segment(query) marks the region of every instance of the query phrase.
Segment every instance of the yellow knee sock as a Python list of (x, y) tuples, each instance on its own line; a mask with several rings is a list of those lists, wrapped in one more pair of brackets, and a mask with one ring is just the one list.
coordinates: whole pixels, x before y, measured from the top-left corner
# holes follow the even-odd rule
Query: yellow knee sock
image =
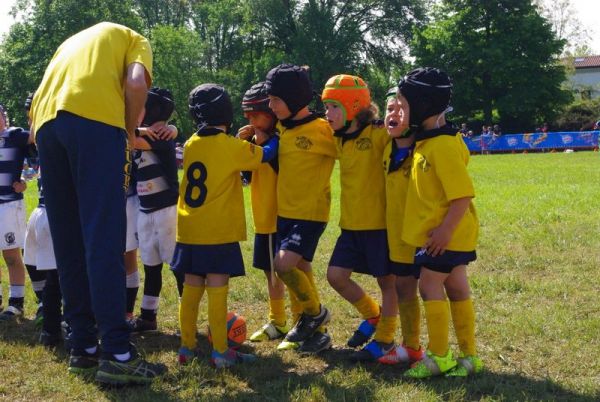
[[(316, 297), (316, 299), (319, 303), (319, 307), (320, 305), (320, 298), (318, 290), (312, 270), (311, 270), (307, 272), (303, 271), (307, 277), (311, 285), (314, 290)], [(324, 325), (318, 328), (317, 331), (323, 333), (327, 333), (327, 327), (328, 326)]]
[(451, 312), (453, 322), (456, 336), (461, 353), (466, 356), (472, 356), (476, 355), (475, 332), (475, 313), (472, 299), (470, 298), (466, 300), (450, 302)]
[(358, 302), (353, 303), (354, 307), (358, 310), (361, 315), (362, 319), (367, 319), (376, 317), (380, 315), (380, 310), (379, 305), (372, 297), (365, 293), (362, 298), (357, 301)]
[(290, 307), (292, 315), (292, 325), (296, 323), (298, 320), (303, 311), (302, 305), (300, 303), (298, 299), (294, 293), (291, 289), (287, 288), (288, 290), (289, 295), (290, 299)]
[(209, 326), (211, 333), (213, 349), (220, 353), (224, 352), (228, 349), (227, 332), (227, 305), (228, 285), (220, 287), (207, 287), (206, 289), (208, 296), (208, 316)]
[(381, 317), (376, 327), (376, 331), (374, 335), (374, 339), (378, 342), (388, 344), (393, 342), (395, 335), (398, 323), (398, 318), (395, 314), (394, 316), (381, 316)]
[(270, 309), (269, 316), (270, 321), (274, 323), (277, 326), (283, 326), (286, 324), (285, 299), (269, 299), (269, 305)]
[(427, 326), (428, 330), (429, 344), (428, 349), (434, 354), (438, 356), (446, 356), (448, 349), (448, 339), (450, 315), (448, 300), (431, 300), (424, 302)]
[(287, 272), (279, 272), (278, 275), (283, 282), (293, 291), (302, 307), (304, 313), (311, 315), (318, 315), (320, 312), (320, 305), (318, 295), (313, 287), (306, 274), (297, 268), (294, 268)]
[(408, 347), (415, 350), (419, 350), (420, 346), (420, 307), (418, 297), (413, 300), (408, 302), (398, 302), (403, 344)]
[(186, 284), (184, 284), (182, 297), (179, 308), (179, 319), (181, 335), (181, 346), (190, 349), (194, 349), (197, 345), (197, 341), (196, 337), (197, 331), (197, 326), (196, 326), (198, 314), (199, 304), (205, 289), (204, 285), (198, 286), (193, 286)]

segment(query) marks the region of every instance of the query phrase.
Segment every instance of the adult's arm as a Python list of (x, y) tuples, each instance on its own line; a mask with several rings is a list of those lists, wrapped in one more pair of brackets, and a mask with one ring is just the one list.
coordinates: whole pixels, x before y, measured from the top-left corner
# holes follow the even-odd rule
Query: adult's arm
[(148, 87), (147, 78), (147, 73), (144, 66), (140, 63), (133, 63), (128, 66), (125, 84), (125, 121), (129, 144), (135, 144), (135, 130), (138, 125), (138, 119), (146, 101)]

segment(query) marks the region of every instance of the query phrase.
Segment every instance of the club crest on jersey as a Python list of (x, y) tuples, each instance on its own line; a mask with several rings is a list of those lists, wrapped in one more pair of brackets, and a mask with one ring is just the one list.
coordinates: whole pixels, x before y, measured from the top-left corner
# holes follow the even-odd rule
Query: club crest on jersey
[(313, 143), (307, 137), (303, 136), (300, 136), (295, 139), (295, 144), (297, 148), (305, 150), (309, 150), (312, 147)]
[(9, 232), (5, 234), (5, 240), (7, 245), (11, 245), (14, 244), (16, 239), (15, 236), (14, 232)]
[(362, 151), (369, 150), (372, 148), (372, 142), (370, 138), (361, 138), (356, 141), (356, 147), (357, 149)]
[(431, 166), (430, 164), (425, 157), (421, 155), (418, 160), (417, 164), (422, 171), (424, 172), (428, 172)]

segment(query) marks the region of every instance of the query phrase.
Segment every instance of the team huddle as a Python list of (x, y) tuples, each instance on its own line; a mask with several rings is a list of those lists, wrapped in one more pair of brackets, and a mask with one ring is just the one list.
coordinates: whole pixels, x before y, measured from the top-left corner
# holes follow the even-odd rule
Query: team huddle
[[(179, 295), (180, 365), (202, 357), (197, 345), (198, 306), (206, 292), (212, 365), (221, 368), (254, 361), (258, 356), (242, 352), (227, 340), (229, 278), (246, 274), (239, 242), (247, 240), (242, 182), (250, 185), (254, 230), (253, 267), (264, 271), (269, 298), (265, 323), (248, 338), (253, 342), (275, 341), (277, 349), (315, 355), (333, 346), (327, 326), (335, 316), (319, 299), (319, 281), (313, 276), (312, 261), (329, 218), (331, 200), (330, 181), (336, 159), (340, 168), (340, 233), (327, 267), (327, 280), (340, 296), (354, 306), (362, 318), (346, 345), (354, 349), (351, 360), (410, 365), (406, 377), (423, 378), (440, 375), (464, 377), (483, 370), (475, 345), (475, 316), (467, 276), (467, 265), (476, 259), (478, 220), (472, 201), (475, 194), (467, 169), (469, 153), (457, 129), (445, 120), (453, 85), (445, 72), (430, 67), (413, 70), (387, 93), (385, 116), (380, 121), (367, 84), (359, 77), (342, 73), (328, 79), (320, 97), (326, 109), (324, 118), (308, 108), (315, 94), (306, 68), (282, 63), (245, 92), (241, 106), (249, 125), (232, 134), (233, 107), (227, 90), (218, 84), (200, 84), (189, 93), (189, 112), (198, 129), (184, 145), (182, 181), (178, 183), (174, 138), (179, 134), (169, 121), (175, 106), (170, 90), (151, 86), (152, 56), (147, 40), (127, 27), (103, 22), (72, 37), (59, 47), (31, 103), (32, 128), (39, 151), (43, 183), (40, 177), (40, 205), (31, 216), (26, 235), (25, 256), (30, 273), (48, 269), (45, 287), (38, 297), (43, 301), (41, 343), (52, 347), (62, 341), (63, 325), (69, 329), (70, 372), (95, 374), (97, 381), (113, 384), (144, 383), (163, 373), (166, 367), (143, 360), (128, 342), (130, 332), (156, 331), (163, 263), (169, 265), (177, 281)], [(11, 208), (24, 208), (18, 178), (0, 183), (0, 217), (16, 215)], [(1, 315), (22, 315), (24, 281), (16, 281), (13, 299), (12, 270), (10, 307)], [(352, 278), (353, 272), (375, 277), (381, 293), (381, 302), (369, 295)], [(122, 79), (118, 92), (105, 91), (107, 74), (92, 75), (95, 67), (104, 72), (112, 67)], [(139, 282), (137, 249), (144, 267), (144, 291), (139, 315), (133, 316)], [(1, 136), (23, 148), (34, 139), (6, 128)], [(428, 345), (421, 345), (420, 294), (424, 306)], [(452, 320), (460, 353), (456, 358), (449, 345), (450, 320)], [(113, 59), (96, 57), (103, 51), (116, 54)], [(93, 102), (84, 95), (86, 87), (92, 86)], [(85, 179), (104, 191), (94, 193)], [(82, 66), (81, 58), (100, 64)], [(286, 313), (286, 293), (292, 312)], [(396, 343), (398, 326), (402, 342)]]

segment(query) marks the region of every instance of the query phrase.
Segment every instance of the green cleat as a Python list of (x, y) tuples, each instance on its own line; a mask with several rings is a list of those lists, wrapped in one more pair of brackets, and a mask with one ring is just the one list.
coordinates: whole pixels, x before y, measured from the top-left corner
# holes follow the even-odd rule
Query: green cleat
[(427, 378), (434, 376), (439, 376), (450, 371), (452, 369), (457, 366), (457, 362), (453, 357), (450, 349), (445, 356), (437, 356), (428, 350), (423, 360), (417, 362), (408, 370), (404, 374), (406, 377), (418, 379)]
[(446, 377), (467, 377), (471, 375), (480, 373), (483, 369), (483, 362), (479, 357), (474, 355), (465, 357), (461, 355), (461, 357), (457, 359), (457, 365), (451, 370), (446, 373)]
[(252, 342), (259, 342), (280, 339), (284, 337), (287, 333), (289, 331), (289, 327), (287, 325), (279, 326), (276, 325), (272, 322), (268, 322), (270, 323), (265, 324), (261, 329), (255, 332), (250, 336), (249, 340)]

